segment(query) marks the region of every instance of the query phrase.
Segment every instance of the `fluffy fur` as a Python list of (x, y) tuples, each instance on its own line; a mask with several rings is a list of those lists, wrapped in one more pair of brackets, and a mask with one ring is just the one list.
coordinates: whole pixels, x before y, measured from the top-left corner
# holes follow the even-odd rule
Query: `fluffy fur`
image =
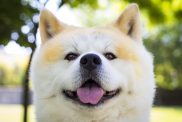
[[(38, 122), (149, 122), (150, 118), (149, 118), (155, 90), (154, 76), (153, 71), (153, 60), (151, 55), (145, 48), (142, 42), (140, 23), (140, 17), (138, 7), (136, 4), (130, 4), (116, 21), (109, 25), (102, 27), (85, 28), (75, 27), (64, 24), (57, 19), (53, 14), (46, 10), (42, 10), (40, 17), (40, 32), (42, 43), (40, 48), (36, 49), (31, 65), (30, 77), (33, 82), (34, 92), (34, 102), (36, 110), (36, 118)], [(121, 88), (121, 92), (118, 95), (99, 105), (91, 107), (81, 105), (65, 97), (62, 92), (63, 89), (75, 91), (81, 84), (80, 65), (80, 59), (85, 55), (90, 53), (98, 55), (102, 61), (102, 66), (97, 75), (98, 75), (103, 89), (111, 91), (117, 88)], [(75, 60), (71, 61), (65, 60), (65, 56), (70, 52), (75, 52), (80, 55)], [(107, 52), (111, 52), (115, 54), (117, 58), (113, 60), (108, 60), (103, 54)]]

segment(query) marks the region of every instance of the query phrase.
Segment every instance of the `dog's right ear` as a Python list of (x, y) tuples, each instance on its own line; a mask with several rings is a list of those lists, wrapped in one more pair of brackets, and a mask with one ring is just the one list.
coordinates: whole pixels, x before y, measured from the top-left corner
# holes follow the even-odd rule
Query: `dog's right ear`
[(64, 30), (64, 29), (66, 25), (60, 22), (50, 11), (46, 10), (42, 10), (40, 14), (40, 19), (39, 24), (40, 34), (42, 43), (44, 43), (56, 34)]

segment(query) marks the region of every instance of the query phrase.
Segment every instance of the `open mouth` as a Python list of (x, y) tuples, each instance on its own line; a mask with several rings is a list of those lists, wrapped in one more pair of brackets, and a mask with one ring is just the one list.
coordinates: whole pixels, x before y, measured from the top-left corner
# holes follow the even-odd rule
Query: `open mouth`
[(63, 93), (66, 97), (83, 105), (91, 106), (95, 106), (105, 102), (106, 101), (114, 97), (119, 94), (120, 90), (120, 89), (115, 90), (111, 91), (106, 91), (95, 81), (91, 79), (87, 80), (84, 84), (81, 84), (83, 85), (76, 90), (77, 91), (64, 90)]

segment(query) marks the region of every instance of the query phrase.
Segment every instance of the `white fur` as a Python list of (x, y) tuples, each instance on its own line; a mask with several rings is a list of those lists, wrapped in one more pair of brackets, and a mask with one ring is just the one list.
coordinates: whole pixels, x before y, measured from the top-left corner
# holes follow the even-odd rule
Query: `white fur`
[[(40, 18), (40, 30), (42, 42), (43, 44), (38, 48), (37, 48), (32, 60), (30, 74), (30, 78), (33, 82), (34, 98), (34, 102), (36, 110), (36, 118), (38, 122), (150, 122), (150, 115), (155, 89), (155, 83), (153, 71), (153, 58), (149, 52), (145, 48), (141, 41), (141, 35), (139, 13), (137, 5), (133, 4), (128, 7), (119, 18), (116, 23), (110, 26), (91, 28), (77, 28), (68, 26), (60, 22), (48, 11), (43, 11)], [(101, 87), (106, 91), (112, 91), (121, 88), (121, 92), (116, 96), (97, 106), (89, 107), (78, 104), (67, 98), (63, 95), (62, 91), (67, 90), (76, 91), (82, 83), (80, 69), (80, 59), (85, 55), (90, 53), (95, 54), (101, 58), (102, 64), (97, 75), (101, 84)], [(64, 57), (70, 52), (75, 52), (80, 54), (78, 58), (72, 61), (65, 60)], [(108, 60), (103, 54), (107, 52), (111, 52), (115, 54), (117, 58), (113, 60)]]

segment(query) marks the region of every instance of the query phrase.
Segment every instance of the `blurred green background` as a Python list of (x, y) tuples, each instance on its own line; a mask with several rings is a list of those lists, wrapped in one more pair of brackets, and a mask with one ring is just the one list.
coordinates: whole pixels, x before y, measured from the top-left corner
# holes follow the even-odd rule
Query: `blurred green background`
[[(3, 92), (3, 88), (12, 89), (21, 88), (24, 82), (27, 78), (29, 60), (32, 52), (34, 52), (36, 45), (41, 42), (34, 40), (39, 40), (39, 36), (36, 37), (38, 25), (39, 13), (44, 7), (57, 14), (58, 17), (66, 23), (82, 26), (90, 26), (103, 25), (111, 22), (117, 18), (125, 7), (130, 3), (134, 2), (138, 4), (141, 12), (143, 27), (143, 35), (144, 43), (148, 50), (152, 52), (154, 56), (155, 74), (157, 86), (157, 90), (155, 103), (156, 107), (152, 110), (152, 122), (181, 122), (182, 120), (182, 98), (182, 0), (10, 0), (12, 1), (5, 0), (1, 0), (0, 9), (0, 86), (0, 92)], [(19, 117), (16, 122), (21, 121), (22, 114), (19, 110), (21, 105), (7, 105), (4, 101), (2, 105), (0, 97), (0, 112), (4, 116), (8, 115), (7, 117), (0, 116), (0, 121), (6, 122), (15, 121), (9, 120), (9, 110), (12, 110), (12, 117)], [(35, 118), (30, 115), (31, 122)], [(160, 106), (171, 106), (169, 107), (158, 107)], [(32, 115), (32, 109), (30, 109)]]

